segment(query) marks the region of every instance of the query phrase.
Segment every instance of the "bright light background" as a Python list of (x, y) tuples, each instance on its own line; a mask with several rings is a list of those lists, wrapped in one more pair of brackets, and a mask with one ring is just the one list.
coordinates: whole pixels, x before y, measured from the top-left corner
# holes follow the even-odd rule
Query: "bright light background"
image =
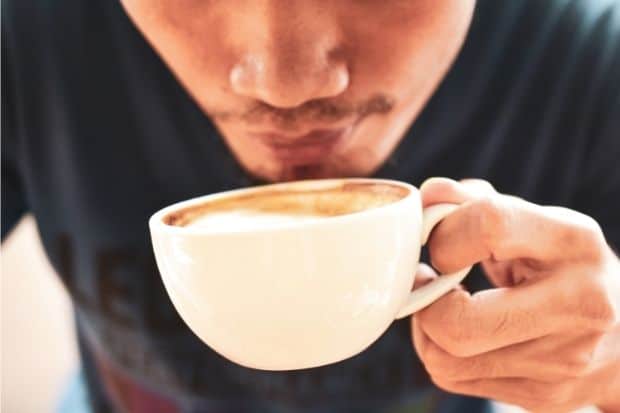
[(2, 413), (43, 413), (55, 411), (62, 393), (70, 378), (78, 370), (77, 349), (70, 306), (66, 292), (53, 271), (42, 249), (33, 217), (26, 217), (1, 246), (1, 320), (2, 386), (1, 409)]

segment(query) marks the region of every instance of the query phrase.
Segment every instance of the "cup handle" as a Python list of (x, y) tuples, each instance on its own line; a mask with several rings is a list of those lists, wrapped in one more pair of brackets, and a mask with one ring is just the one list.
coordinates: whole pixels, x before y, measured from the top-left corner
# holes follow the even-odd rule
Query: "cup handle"
[[(400, 319), (413, 314), (429, 305), (448, 292), (458, 286), (472, 268), (471, 266), (450, 274), (441, 275), (429, 283), (412, 291), (397, 315), (395, 319)], [(434, 227), (446, 217), (459, 207), (454, 204), (439, 204), (426, 208), (423, 212), (423, 218), (421, 240), (421, 245), (425, 245)]]

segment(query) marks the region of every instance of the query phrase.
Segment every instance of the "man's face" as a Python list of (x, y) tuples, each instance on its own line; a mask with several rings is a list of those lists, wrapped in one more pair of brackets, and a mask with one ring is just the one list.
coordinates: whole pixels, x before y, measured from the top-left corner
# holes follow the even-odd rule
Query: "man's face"
[(272, 181), (308, 178), (369, 175), (385, 161), (442, 79), (459, 50), (471, 21), (475, 0), (122, 0), (126, 11), (201, 108), (215, 123), (240, 164), (250, 173), (260, 178)]

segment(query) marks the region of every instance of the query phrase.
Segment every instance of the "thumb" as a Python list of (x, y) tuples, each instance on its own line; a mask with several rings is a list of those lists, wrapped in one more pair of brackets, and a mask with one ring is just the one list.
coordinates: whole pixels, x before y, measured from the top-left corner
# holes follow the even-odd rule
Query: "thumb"
[(493, 186), (489, 182), (478, 179), (466, 179), (459, 182), (448, 178), (436, 177), (428, 179), (420, 185), (420, 192), (424, 207), (441, 203), (450, 203), (459, 205), (466, 202), (485, 197), (496, 195), (497, 193)]

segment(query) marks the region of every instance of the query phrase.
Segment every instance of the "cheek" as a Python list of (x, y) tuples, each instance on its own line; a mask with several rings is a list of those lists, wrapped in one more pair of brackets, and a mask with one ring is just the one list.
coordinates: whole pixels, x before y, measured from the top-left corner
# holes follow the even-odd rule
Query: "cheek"
[[(423, 5), (396, 15), (381, 15), (371, 21), (366, 17), (364, 24), (360, 24), (352, 30), (355, 38), (348, 42), (352, 45), (350, 65), (355, 83), (368, 85), (369, 89), (392, 90), (397, 95), (405, 94), (411, 90), (417, 91), (426, 89), (424, 85), (437, 83), (458, 53), (466, 35), (471, 21), (475, 0), (433, 0), (432, 4), (426, 0), (422, 0)], [(404, 83), (408, 88), (403, 88)]]
[(138, 29), (178, 79), (200, 104), (208, 106), (209, 101), (218, 100), (228, 86), (228, 74), (235, 61), (235, 51), (223, 37), (227, 30), (227, 21), (214, 7), (196, 7), (197, 2), (178, 0), (182, 5), (172, 1), (132, 0), (123, 0), (123, 5), (128, 15)]

